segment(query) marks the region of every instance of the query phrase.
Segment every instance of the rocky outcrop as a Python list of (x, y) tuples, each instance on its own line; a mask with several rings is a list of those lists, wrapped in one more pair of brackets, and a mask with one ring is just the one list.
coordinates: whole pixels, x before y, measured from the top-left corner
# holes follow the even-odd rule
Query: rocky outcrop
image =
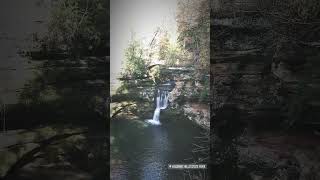
[(320, 119), (315, 110), (319, 107), (320, 102), (319, 95), (319, 74), (317, 70), (319, 65), (317, 61), (319, 54), (317, 47), (311, 47), (297, 41), (280, 38), (274, 34), (274, 20), (267, 16), (261, 11), (261, 7), (266, 5), (257, 0), (253, 0), (245, 1), (241, 0), (231, 1), (215, 0), (212, 2), (211, 33), (212, 40), (211, 43), (211, 67), (213, 91), (213, 113), (225, 105), (223, 104), (233, 104), (249, 114), (248, 121), (252, 124), (260, 124), (261, 119), (267, 119), (263, 116), (273, 114), (272, 117), (268, 117), (269, 121), (274, 121), (281, 128), (281, 122), (289, 126), (300, 124), (316, 124), (320, 123), (317, 119)]
[[(260, 133), (288, 132), (287, 129), (300, 129), (303, 133), (311, 132), (311, 136), (315, 136), (320, 124), (318, 111), (320, 107), (319, 90), (320, 86), (319, 75), (319, 47), (310, 41), (316, 42), (320, 39), (318, 34), (313, 32), (313, 39), (308, 35), (306, 39), (298, 39), (298, 34), (308, 34), (308, 28), (302, 29), (297, 22), (284, 24), (283, 20), (279, 20), (280, 16), (273, 16), (277, 8), (270, 9), (276, 1), (242, 0), (211, 0), (211, 59), (212, 111), (213, 132), (217, 133), (223, 129), (229, 133), (240, 131), (233, 139), (246, 136), (250, 138)], [(255, 138), (251, 143), (256, 145), (250, 145), (248, 141), (242, 142), (246, 147), (237, 146), (239, 171), (246, 171), (254, 179), (307, 179), (307, 174), (319, 165), (319, 160), (311, 161), (306, 156), (310, 157), (314, 150), (301, 149), (294, 151), (294, 155), (279, 158), (286, 149), (281, 149), (277, 152), (263, 144), (258, 143)], [(238, 115), (228, 118), (221, 115), (227, 108), (231, 107), (239, 111)], [(245, 127), (227, 124), (231, 118), (233, 123), (239, 121), (238, 124), (245, 124)], [(298, 142), (299, 144), (309, 138), (303, 137)], [(221, 142), (225, 141), (225, 137), (221, 135)], [(226, 146), (234, 146), (235, 141)], [(296, 29), (301, 30), (297, 34)], [(297, 37), (295, 40), (289, 37)], [(316, 16), (314, 21), (319, 20)], [(285, 35), (280, 34), (287, 31)], [(307, 170), (302, 169), (306, 166)], [(311, 175), (316, 177), (319, 175)]]
[[(298, 180), (316, 179), (320, 178), (319, 167), (319, 157), (316, 152), (320, 149), (319, 140), (311, 136), (304, 137), (300, 135), (277, 135), (267, 134), (267, 135), (252, 137), (248, 137), (241, 140), (242, 142), (247, 141), (245, 146), (238, 146), (239, 158), (239, 167), (245, 169), (250, 169), (249, 173), (252, 179), (288, 179), (300, 179)], [(313, 146), (313, 150), (309, 148)], [(309, 139), (303, 141), (303, 139)]]
[(209, 78), (206, 74), (202, 73), (201, 75), (198, 74), (196, 69), (184, 68), (176, 69), (173, 71), (174, 73), (171, 72), (175, 85), (171, 92), (170, 91), (169, 100), (174, 108), (177, 108), (183, 111), (183, 112), (189, 120), (193, 121), (202, 127), (206, 129), (210, 129), (210, 115), (208, 98), (209, 92), (209, 85), (205, 83)]

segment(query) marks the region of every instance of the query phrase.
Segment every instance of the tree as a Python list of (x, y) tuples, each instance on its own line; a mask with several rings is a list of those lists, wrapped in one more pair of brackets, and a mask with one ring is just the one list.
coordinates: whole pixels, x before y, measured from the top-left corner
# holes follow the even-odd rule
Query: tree
[(130, 43), (129, 43), (128, 47), (125, 51), (126, 63), (125, 67), (125, 71), (124, 76), (128, 76), (136, 78), (142, 78), (146, 76), (147, 74), (146, 62), (145, 61), (143, 58), (144, 53), (142, 45), (140, 41), (136, 40), (134, 36), (133, 36)]
[(82, 54), (91, 53), (99, 53), (103, 52), (106, 53), (108, 36), (107, 38), (108, 19), (107, 14), (108, 2), (103, 0), (58, 0), (52, 10), (49, 23), (48, 24), (48, 33), (44, 38), (43, 47), (52, 51), (59, 50), (67, 51), (70, 54), (74, 56), (78, 56)]
[(190, 0), (184, 1), (180, 0), (178, 3), (177, 22), (179, 35), (178, 40), (183, 47), (187, 50), (192, 53), (194, 62), (207, 69), (209, 68), (209, 44), (210, 40), (209, 36), (210, 30), (209, 32), (210, 26), (210, 8), (208, 0)]
[(170, 44), (169, 48), (168, 46), (168, 51), (167, 55), (166, 64), (170, 66), (174, 66), (179, 65), (179, 62), (183, 55), (180, 47), (175, 44)]
[(167, 31), (165, 31), (160, 38), (159, 45), (159, 59), (162, 60), (166, 60), (168, 58), (169, 48), (170, 44), (169, 35)]

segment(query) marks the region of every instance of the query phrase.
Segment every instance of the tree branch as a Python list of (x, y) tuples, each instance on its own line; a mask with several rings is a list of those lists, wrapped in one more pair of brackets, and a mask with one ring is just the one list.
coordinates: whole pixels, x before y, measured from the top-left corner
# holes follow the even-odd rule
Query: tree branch
[(50, 145), (56, 142), (70, 137), (73, 136), (87, 133), (87, 131), (81, 131), (83, 132), (69, 133), (58, 135), (56, 135), (48, 139), (38, 142), (40, 144), (39, 147), (37, 147), (33, 149), (26, 153), (12, 165), (6, 173), (4, 177), (1, 179), (0, 180), (8, 180), (12, 179), (17, 171), (22, 168), (26, 165), (40, 157), (36, 155)]
[(134, 104), (127, 104), (123, 106), (117, 110), (116, 111), (112, 116), (111, 119), (113, 118), (120, 113), (121, 113), (122, 110)]

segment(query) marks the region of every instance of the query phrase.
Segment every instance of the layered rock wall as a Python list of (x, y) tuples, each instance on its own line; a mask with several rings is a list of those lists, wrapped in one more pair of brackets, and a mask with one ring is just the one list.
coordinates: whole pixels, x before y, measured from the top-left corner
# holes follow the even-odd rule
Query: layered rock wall
[(299, 42), (298, 40), (291, 40), (287, 38), (279, 38), (279, 35), (274, 30), (281, 27), (275, 27), (275, 20), (266, 15), (262, 8), (270, 5), (271, 1), (247, 0), (212, 0), (211, 5), (211, 76), (213, 95), (213, 112), (216, 112), (226, 104), (231, 104), (246, 112), (244, 119), (250, 122), (259, 122), (254, 124), (262, 125), (275, 123), (280, 126), (283, 123), (291, 127), (294, 123), (301, 124), (315, 124), (320, 123), (317, 119), (320, 119), (316, 111), (320, 106), (319, 91), (319, 65), (318, 61), (319, 57), (318, 46)]
[[(319, 47), (320, 37), (318, 30), (320, 25), (315, 24), (320, 18), (316, 17), (308, 23), (304, 21), (297, 22), (295, 16), (292, 20), (280, 19), (277, 4), (282, 2), (275, 0), (264, 1), (256, 0), (211, 0), (211, 80), (212, 105), (211, 110), (212, 116), (211, 125), (213, 137), (212, 149), (213, 165), (213, 170), (218, 169), (215, 175), (216, 179), (239, 179), (243, 173), (248, 175), (245, 179), (291, 179), (319, 179), (319, 161), (316, 153), (320, 148), (318, 139), (320, 124), (320, 79), (319, 63), (320, 55)], [(308, 13), (308, 7), (302, 5), (298, 8), (305, 9)], [(304, 146), (307, 141), (308, 145)]]

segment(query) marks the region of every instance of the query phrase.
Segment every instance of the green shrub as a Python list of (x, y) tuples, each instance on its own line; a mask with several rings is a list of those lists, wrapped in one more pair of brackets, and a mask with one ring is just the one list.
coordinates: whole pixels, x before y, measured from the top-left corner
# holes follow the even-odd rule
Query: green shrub
[(61, 50), (66, 51), (74, 56), (78, 56), (85, 53), (98, 53), (98, 51), (106, 51), (108, 38), (107, 32), (108, 28), (108, 20), (107, 13), (108, 5), (107, 1), (101, 0), (58, 0), (55, 4), (51, 12), (50, 19), (48, 25), (48, 33), (44, 38), (43, 43), (45, 48), (51, 50)]

